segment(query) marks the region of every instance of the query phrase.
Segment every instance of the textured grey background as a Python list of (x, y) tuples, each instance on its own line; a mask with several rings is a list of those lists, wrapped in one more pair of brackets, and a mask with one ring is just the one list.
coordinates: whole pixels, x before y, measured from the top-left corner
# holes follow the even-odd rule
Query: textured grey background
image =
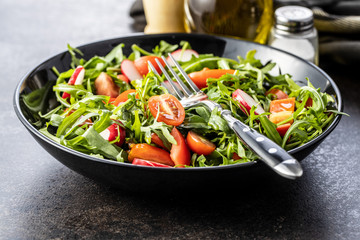
[(166, 239), (172, 238), (181, 239), (360, 239), (360, 165), (359, 160), (360, 96), (359, 92), (360, 86), (357, 69), (327, 63), (325, 59), (320, 59), (322, 68), (337, 82), (344, 96), (345, 110), (352, 117), (344, 117), (338, 127), (322, 144), (317, 150), (303, 161), (304, 176), (296, 181), (284, 180), (276, 177), (257, 181), (239, 183), (239, 188), (229, 192), (187, 195), (160, 196), (133, 194), (98, 184), (64, 167), (39, 146), (16, 118), (12, 105), (12, 99), (15, 86), (25, 74), (42, 61), (66, 49), (66, 43), (76, 46), (94, 41), (117, 37), (133, 32), (131, 19), (128, 14), (132, 0), (79, 0), (75, 1), (65, 0), (52, 1), (46, 0), (0, 0), (0, 180), (0, 239), (72, 239), (76, 238), (97, 239), (128, 239), (133, 238)]

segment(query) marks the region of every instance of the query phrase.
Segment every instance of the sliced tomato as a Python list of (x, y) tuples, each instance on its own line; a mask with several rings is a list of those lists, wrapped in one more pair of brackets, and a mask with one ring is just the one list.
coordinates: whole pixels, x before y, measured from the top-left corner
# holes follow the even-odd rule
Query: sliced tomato
[(280, 135), (281, 136), (283, 137), (286, 133), (288, 129), (289, 129), (291, 125), (290, 123), (285, 123), (287, 124), (283, 124), (277, 127), (276, 129)]
[(232, 157), (234, 160), (238, 160), (242, 159), (235, 151), (232, 156)]
[(132, 161), (133, 166), (134, 165), (149, 166), (154, 167), (158, 167), (171, 168), (171, 166), (155, 162), (142, 159), (136, 158)]
[[(110, 97), (108, 103), (113, 104), (113, 102), (117, 99), (115, 98), (114, 98)], [(105, 102), (104, 101), (104, 103), (105, 103)]]
[(309, 97), (306, 102), (305, 107), (307, 108), (312, 106), (313, 105), (313, 101), (311, 97)]
[(216, 148), (216, 145), (211, 142), (208, 140), (192, 131), (189, 131), (186, 138), (189, 148), (194, 152), (200, 155), (208, 155), (212, 153)]
[(127, 90), (123, 92), (114, 100), (112, 104), (116, 106), (117, 106), (122, 102), (124, 102), (128, 100), (128, 95), (137, 91), (134, 89), (130, 89), (128, 90)]
[(135, 158), (138, 158), (155, 162), (171, 166), (174, 166), (174, 163), (171, 158), (169, 153), (168, 152), (164, 150), (150, 145), (145, 143), (141, 143), (143, 144), (135, 144), (131, 149), (128, 155), (128, 159), (131, 163)]
[[(269, 119), (272, 122), (276, 124), (277, 124), (291, 117), (293, 113), (292, 111), (283, 111), (279, 112), (275, 112), (270, 114)], [(292, 123), (294, 121), (292, 120), (288, 123)]]
[(175, 139), (177, 143), (177, 145), (173, 144), (170, 152), (170, 156), (176, 167), (182, 167), (186, 165), (190, 165), (190, 161), (191, 157), (190, 152), (184, 138), (180, 132), (178, 131), (176, 127), (174, 127), (171, 132), (171, 134)]
[(150, 61), (160, 75), (162, 72), (158, 66), (158, 65), (155, 60), (158, 59), (162, 65), (163, 66), (165, 65), (164, 61), (159, 57), (155, 56), (144, 56), (135, 60), (134, 63), (136, 68), (140, 74), (142, 76), (147, 75), (149, 71), (148, 66), (148, 61)]
[(286, 93), (279, 89), (274, 88), (266, 92), (266, 96), (270, 94), (275, 97), (272, 99), (274, 100), (287, 99), (288, 97), (288, 95)]
[(177, 126), (181, 124), (184, 120), (185, 116), (185, 112), (184, 108), (177, 98), (170, 94), (162, 94), (164, 95), (159, 95), (150, 97), (148, 104), (151, 113), (156, 119), (156, 117), (159, 111), (158, 122), (163, 122), (169, 125)]
[(219, 78), (224, 75), (228, 73), (230, 74), (234, 74), (235, 70), (231, 69), (213, 69), (205, 68), (200, 71), (196, 72), (193, 72), (189, 74), (190, 79), (197, 85), (197, 87), (201, 89), (207, 87), (207, 82), (206, 82), (208, 78)]
[(129, 83), (130, 82), (128, 78), (124, 75), (122, 74), (118, 74), (117, 77), (118, 79), (123, 81), (127, 83)]
[(295, 108), (295, 98), (293, 97), (294, 98), (289, 98), (285, 99), (275, 100), (271, 101), (270, 106), (270, 111), (271, 113), (275, 113), (283, 111), (287, 111), (294, 112)]
[(163, 148), (166, 148), (163, 142), (159, 136), (155, 133), (152, 133), (151, 136), (151, 142)]

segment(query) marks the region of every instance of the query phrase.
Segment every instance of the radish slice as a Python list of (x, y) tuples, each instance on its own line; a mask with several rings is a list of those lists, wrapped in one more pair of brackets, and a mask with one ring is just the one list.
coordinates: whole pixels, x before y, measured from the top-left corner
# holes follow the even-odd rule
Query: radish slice
[(68, 82), (69, 85), (78, 85), (82, 84), (84, 78), (85, 72), (85, 70), (83, 66), (78, 66), (74, 71), (74, 72), (70, 78)]
[(155, 162), (154, 162), (147, 160), (136, 158), (135, 157), (132, 163), (134, 165), (148, 166), (157, 167), (161, 167), (170, 168), (172, 167), (164, 164), (163, 164)]
[[(68, 85), (81, 85), (83, 82), (85, 74), (85, 70), (83, 66), (78, 66), (74, 71), (68, 82)], [(66, 99), (66, 98), (70, 97), (70, 94), (65, 92), (64, 92), (62, 96), (62, 98)]]
[[(192, 59), (193, 54), (196, 58), (199, 57), (199, 54), (195, 51), (191, 49), (185, 49), (184, 51), (181, 49), (179, 49), (175, 51), (170, 54), (175, 58), (176, 61), (186, 62)], [(171, 66), (174, 66), (174, 64), (170, 58), (171, 57), (167, 57), (167, 61), (169, 62)]]
[(240, 109), (247, 115), (249, 115), (251, 107), (253, 106), (257, 107), (256, 108), (254, 113), (257, 115), (261, 114), (265, 112), (261, 105), (257, 102), (249, 95), (245, 92), (240, 89), (237, 89), (237, 90), (233, 92), (232, 96), (234, 100), (238, 101), (240, 104)]
[(136, 68), (134, 62), (130, 60), (126, 59), (121, 63), (121, 71), (130, 81), (135, 80), (142, 79), (142, 77)]
[(77, 75), (75, 79), (74, 85), (81, 85), (83, 82), (85, 74), (85, 70), (84, 67), (80, 66), (78, 66), (75, 71), (74, 74), (74, 75), (78, 74)]
[(124, 142), (126, 133), (124, 128), (115, 123), (114, 123), (111, 125), (106, 129), (100, 133), (100, 136), (106, 140), (110, 142), (113, 141), (120, 135), (119, 140), (116, 142), (114, 143), (118, 146), (121, 146)]

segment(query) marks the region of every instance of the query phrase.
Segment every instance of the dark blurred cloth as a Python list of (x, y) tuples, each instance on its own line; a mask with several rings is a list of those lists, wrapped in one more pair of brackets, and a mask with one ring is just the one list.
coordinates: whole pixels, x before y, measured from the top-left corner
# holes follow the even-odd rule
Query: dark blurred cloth
[(349, 0), (345, 1), (339, 1), (336, 3), (325, 7), (313, 6), (312, 8), (314, 15), (314, 20), (315, 26), (319, 32), (320, 60), (325, 58), (330, 59), (338, 63), (349, 65), (354, 65), (360, 62), (360, 1)]
[[(320, 62), (323, 59), (335, 61), (335, 62), (348, 65), (352, 65), (360, 63), (360, 0), (275, 0), (274, 3), (275, 8), (287, 5), (300, 5), (312, 9), (314, 16), (314, 22), (319, 34), (319, 44)], [(137, 31), (143, 31), (146, 24), (142, 2), (142, 0), (135, 0), (130, 11), (130, 15), (134, 20), (133, 28)]]

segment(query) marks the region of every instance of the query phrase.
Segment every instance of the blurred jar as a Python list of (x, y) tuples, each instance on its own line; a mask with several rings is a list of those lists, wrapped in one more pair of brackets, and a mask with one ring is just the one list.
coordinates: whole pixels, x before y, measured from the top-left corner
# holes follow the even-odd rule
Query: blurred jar
[(268, 35), (273, 23), (273, 0), (185, 0), (185, 25), (188, 32), (192, 32), (209, 33), (228, 36), (236, 37), (247, 40), (253, 41), (264, 44), (267, 42)]
[(184, 0), (143, 0), (144, 11), (147, 23), (147, 24), (144, 30), (145, 33), (162, 33), (181, 32), (185, 32), (184, 21)]

